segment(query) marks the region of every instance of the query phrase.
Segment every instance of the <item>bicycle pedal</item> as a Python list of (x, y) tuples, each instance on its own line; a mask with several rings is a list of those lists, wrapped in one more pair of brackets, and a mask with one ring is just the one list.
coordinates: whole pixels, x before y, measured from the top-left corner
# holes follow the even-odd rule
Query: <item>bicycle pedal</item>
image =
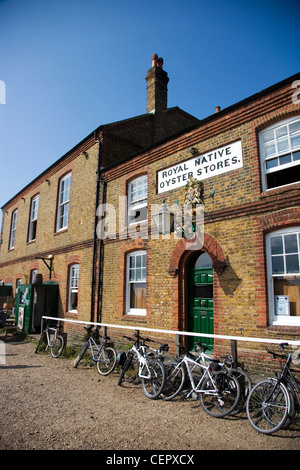
[(90, 367), (94, 367), (96, 363), (96, 361), (95, 363), (94, 361), (90, 363)]

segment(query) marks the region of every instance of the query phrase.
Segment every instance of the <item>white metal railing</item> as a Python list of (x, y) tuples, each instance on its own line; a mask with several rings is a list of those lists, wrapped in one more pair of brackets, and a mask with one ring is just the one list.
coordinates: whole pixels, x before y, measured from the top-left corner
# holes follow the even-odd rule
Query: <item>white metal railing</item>
[[(173, 330), (156, 329), (137, 326), (120, 325), (114, 324), (91, 322), (75, 320), (52, 317), (47, 316), (43, 316), (42, 319), (56, 320), (62, 322), (91, 325), (99, 326), (109, 328), (113, 328), (131, 330), (147, 331), (147, 332), (168, 334), (187, 336), (208, 337), (222, 339), (227, 339), (233, 341), (242, 341), (262, 343), (268, 343), (279, 344), (283, 342), (283, 339), (272, 339), (240, 336), (222, 335), (211, 334), (190, 332)], [(300, 346), (300, 340), (284, 340), (284, 342), (292, 346)]]

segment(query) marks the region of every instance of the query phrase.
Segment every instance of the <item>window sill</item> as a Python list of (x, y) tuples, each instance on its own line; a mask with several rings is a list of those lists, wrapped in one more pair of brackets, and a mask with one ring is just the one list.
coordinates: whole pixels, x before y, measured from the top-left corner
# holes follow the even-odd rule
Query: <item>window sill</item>
[(300, 333), (300, 322), (298, 325), (294, 325), (280, 324), (276, 323), (278, 324), (273, 324), (267, 327), (267, 331), (277, 333), (293, 335), (298, 336)]
[(142, 315), (136, 314), (126, 314), (122, 316), (122, 321), (127, 321), (135, 323), (146, 323), (147, 319), (146, 314)]
[(78, 311), (67, 311), (65, 314), (65, 316), (72, 318), (77, 318), (78, 316)]
[(64, 233), (68, 231), (68, 227), (65, 228), (55, 232), (54, 235), (55, 236), (59, 235), (60, 234)]
[(278, 187), (266, 190), (260, 194), (260, 198), (264, 198), (272, 196), (277, 195), (291, 191), (298, 190), (296, 191), (300, 190), (300, 182), (295, 182), (297, 183), (292, 183), (288, 185)]

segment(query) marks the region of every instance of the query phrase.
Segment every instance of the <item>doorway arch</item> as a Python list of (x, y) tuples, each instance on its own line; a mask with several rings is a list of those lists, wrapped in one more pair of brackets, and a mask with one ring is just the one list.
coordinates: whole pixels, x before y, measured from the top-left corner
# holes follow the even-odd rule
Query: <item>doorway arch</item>
[[(191, 332), (210, 334), (214, 334), (214, 321), (213, 316), (214, 312), (213, 297), (213, 272), (212, 261), (209, 255), (204, 251), (200, 251), (190, 258), (187, 271), (187, 318), (187, 330)], [(205, 348), (213, 351), (214, 342), (213, 338), (208, 337), (188, 336), (187, 345), (189, 350), (194, 349), (199, 339)]]
[[(181, 331), (189, 331), (189, 300), (190, 296), (189, 279), (189, 271), (196, 266), (195, 264), (200, 255), (206, 253), (205, 258), (202, 258), (202, 262), (208, 255), (211, 261), (212, 273), (212, 278), (214, 305), (215, 312), (220, 306), (218, 300), (219, 289), (220, 287), (218, 278), (221, 276), (226, 266), (225, 256), (222, 247), (216, 238), (207, 232), (201, 237), (197, 234), (192, 242), (183, 238), (178, 241), (173, 250), (170, 259), (168, 272), (172, 279), (173, 300), (173, 313), (174, 327)], [(187, 335), (182, 340), (187, 347)]]

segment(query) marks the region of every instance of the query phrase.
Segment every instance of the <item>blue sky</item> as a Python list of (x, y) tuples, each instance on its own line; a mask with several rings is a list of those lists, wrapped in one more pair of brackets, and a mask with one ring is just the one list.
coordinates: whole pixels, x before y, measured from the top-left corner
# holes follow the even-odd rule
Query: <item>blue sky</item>
[(295, 0), (254, 0), (250, 1), (218, 0), (50, 0), (0, 0), (0, 84), (5, 84), (5, 103), (0, 102), (0, 156), (1, 166), (0, 207), (33, 179), (100, 125), (146, 113), (146, 74), (151, 65), (151, 57), (154, 52), (164, 58), (164, 68), (169, 75), (168, 107), (178, 106), (200, 119), (213, 114), (216, 106), (227, 107), (300, 71), (299, 34), (300, 2)]

